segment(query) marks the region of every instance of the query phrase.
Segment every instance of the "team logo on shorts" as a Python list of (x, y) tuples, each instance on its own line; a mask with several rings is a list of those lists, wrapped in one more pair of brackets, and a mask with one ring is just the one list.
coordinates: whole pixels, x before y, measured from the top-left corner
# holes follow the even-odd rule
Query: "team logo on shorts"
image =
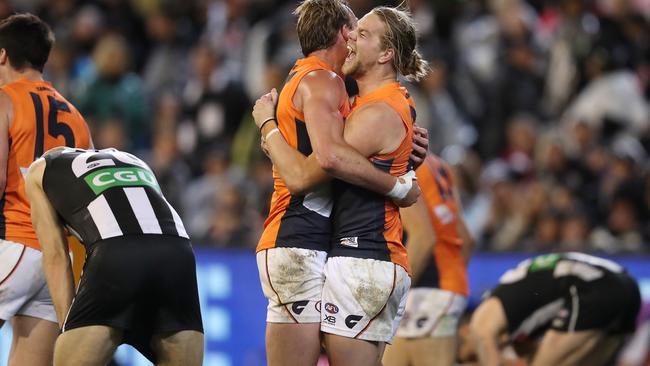
[(359, 321), (364, 317), (362, 316), (354, 315), (350, 315), (345, 319), (345, 323), (347, 327), (351, 329), (355, 327)]
[(315, 304), (315, 308), (320, 314), (321, 310), (321, 302), (320, 300), (316, 302)]
[(417, 328), (423, 328), (426, 323), (426, 321), (430, 318), (426, 317), (422, 317), (418, 319), (417, 318), (416, 324)]
[(340, 244), (344, 246), (355, 247), (355, 248), (358, 247), (358, 237), (346, 237), (340, 239)]
[(297, 301), (293, 303), (292, 308), (293, 312), (299, 315), (303, 312), (305, 307), (306, 307), (309, 302), (308, 300), (303, 300), (305, 301)]
[(326, 303), (325, 305), (325, 309), (328, 313), (333, 314), (335, 314), (339, 312), (339, 308), (334, 304), (330, 303)]

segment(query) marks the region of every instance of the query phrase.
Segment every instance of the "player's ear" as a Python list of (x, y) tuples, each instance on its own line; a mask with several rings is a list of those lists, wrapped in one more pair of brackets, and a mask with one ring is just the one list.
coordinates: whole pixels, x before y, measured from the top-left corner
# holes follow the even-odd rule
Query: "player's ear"
[(5, 65), (8, 61), (8, 55), (6, 49), (2, 48), (0, 50), (0, 65)]
[(393, 48), (387, 48), (387, 49), (381, 52), (378, 61), (381, 64), (392, 62), (392, 61), (395, 56), (395, 52)]
[(349, 38), (350, 29), (347, 25), (343, 25), (340, 30), (339, 33), (339, 34), (342, 39), (344, 43), (348, 43), (347, 42)]

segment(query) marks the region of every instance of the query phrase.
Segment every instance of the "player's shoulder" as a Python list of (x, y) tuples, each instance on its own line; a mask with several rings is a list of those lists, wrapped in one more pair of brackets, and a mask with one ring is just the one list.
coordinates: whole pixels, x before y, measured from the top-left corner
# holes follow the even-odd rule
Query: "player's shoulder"
[(6, 111), (8, 110), (12, 110), (13, 108), (13, 101), (9, 94), (2, 88), (0, 88), (0, 110)]
[(41, 157), (32, 162), (27, 171), (25, 177), (25, 181), (28, 185), (32, 183), (41, 183), (42, 179), (46, 166), (46, 162), (45, 158)]
[(348, 123), (352, 123), (355, 121), (362, 121), (370, 123), (376, 123), (384, 125), (387, 124), (402, 125), (401, 118), (397, 111), (384, 101), (380, 100), (365, 103), (354, 109), (348, 118)]
[(307, 73), (300, 82), (299, 88), (303, 89), (307, 88), (316, 91), (321, 90), (327, 92), (334, 92), (344, 90), (344, 83), (340, 76), (332, 71), (324, 69), (316, 69)]
[(347, 94), (343, 81), (338, 75), (330, 71), (323, 69), (314, 70), (306, 74), (300, 81), (296, 89), (297, 98), (303, 102), (310, 100), (316, 100), (327, 101), (328, 104), (340, 106), (347, 100)]

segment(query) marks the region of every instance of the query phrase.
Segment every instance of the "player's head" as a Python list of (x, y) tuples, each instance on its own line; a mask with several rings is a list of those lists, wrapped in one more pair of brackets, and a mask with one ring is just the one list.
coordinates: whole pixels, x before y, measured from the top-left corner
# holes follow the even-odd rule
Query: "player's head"
[(43, 153), (42, 158), (46, 158), (45, 157), (56, 153), (66, 151), (66, 152), (79, 151), (83, 149), (64, 146), (58, 146), (53, 148), (52, 148)]
[(428, 65), (416, 49), (417, 43), (415, 24), (408, 12), (402, 9), (384, 6), (375, 8), (358, 22), (357, 29), (351, 35), (349, 44), (350, 52), (343, 68), (344, 74), (356, 77), (360, 77), (373, 67), (390, 65), (395, 73), (398, 73), (409, 79), (418, 81), (428, 73)]
[(42, 72), (54, 42), (54, 35), (49, 26), (35, 15), (29, 14), (16, 14), (5, 19), (0, 22), (0, 67), (10, 67), (15, 70), (22, 71), (29, 68)]
[(316, 51), (330, 48), (338, 44), (341, 49), (341, 53), (344, 57), (345, 44), (348, 38), (348, 34), (354, 27), (356, 22), (356, 18), (345, 0), (305, 0), (295, 9), (294, 14), (298, 17), (297, 24), (297, 32), (303, 55), (307, 56)]

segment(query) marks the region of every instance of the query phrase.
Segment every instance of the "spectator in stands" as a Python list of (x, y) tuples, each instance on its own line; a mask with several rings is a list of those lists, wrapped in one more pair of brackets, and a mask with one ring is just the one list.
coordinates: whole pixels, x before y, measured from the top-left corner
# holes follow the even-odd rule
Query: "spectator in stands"
[(208, 149), (216, 144), (221, 145), (223, 149), (228, 149), (244, 115), (250, 112), (250, 102), (240, 81), (231, 79), (223, 65), (223, 55), (217, 55), (207, 44), (199, 44), (191, 51), (191, 61), (192, 67), (191, 76), (184, 87), (182, 103), (182, 115), (179, 130), (179, 148), (190, 164), (195, 174), (200, 174), (200, 164)]
[(147, 104), (143, 90), (141, 77), (130, 71), (130, 50), (126, 39), (118, 34), (107, 34), (100, 39), (92, 54), (95, 68), (94, 76), (84, 82), (82, 87), (78, 89), (74, 98), (79, 109), (91, 122), (91, 127), (98, 127), (110, 120), (121, 122), (131, 143), (132, 148), (144, 148), (150, 146), (149, 136), (150, 136)]

